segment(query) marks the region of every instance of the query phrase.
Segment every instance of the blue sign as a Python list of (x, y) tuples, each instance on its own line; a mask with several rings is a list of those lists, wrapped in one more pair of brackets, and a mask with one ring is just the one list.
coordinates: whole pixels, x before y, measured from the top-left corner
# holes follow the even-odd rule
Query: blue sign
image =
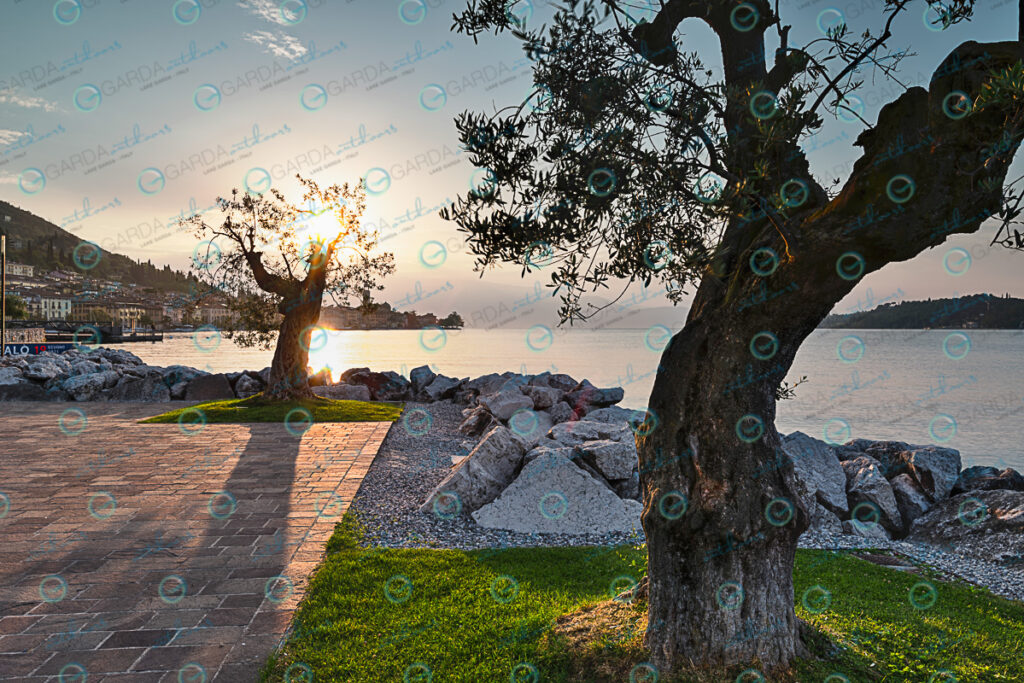
[(22, 355), (39, 354), (44, 352), (61, 353), (71, 350), (75, 346), (70, 343), (33, 343), (31, 344), (5, 344), (3, 350), (3, 355)]

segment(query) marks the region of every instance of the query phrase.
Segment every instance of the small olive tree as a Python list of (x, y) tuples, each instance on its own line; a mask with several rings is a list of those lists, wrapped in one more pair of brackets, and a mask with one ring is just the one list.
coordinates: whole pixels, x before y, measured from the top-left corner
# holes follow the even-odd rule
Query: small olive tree
[(185, 221), (201, 241), (193, 254), (192, 270), (210, 293), (222, 293), (234, 318), (225, 324), (225, 334), (243, 346), (276, 347), (264, 396), (278, 401), (313, 396), (308, 385), (308, 355), (325, 294), (340, 302), (347, 302), (353, 298), (368, 306), (372, 291), (383, 289), (382, 279), (395, 271), (392, 253), (375, 253), (378, 243), (377, 232), (363, 228), (361, 220), (365, 207), (365, 185), (348, 183), (322, 188), (313, 180), (296, 176), (305, 190), (301, 205), (287, 202), (281, 192), (273, 188), (263, 195), (233, 190), (230, 198), (217, 198), (224, 220), (217, 226), (207, 224), (199, 214)]

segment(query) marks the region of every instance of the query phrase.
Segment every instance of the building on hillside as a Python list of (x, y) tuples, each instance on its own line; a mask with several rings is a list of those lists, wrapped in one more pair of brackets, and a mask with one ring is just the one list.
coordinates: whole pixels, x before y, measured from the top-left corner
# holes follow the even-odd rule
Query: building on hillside
[(23, 277), (32, 278), (34, 275), (34, 266), (10, 262), (6, 263), (6, 274), (10, 277)]
[(29, 318), (36, 320), (65, 320), (71, 312), (71, 298), (60, 293), (49, 289), (43, 289), (29, 294), (25, 297)]
[(199, 318), (203, 324), (221, 327), (229, 323), (232, 319), (233, 315), (224, 302), (216, 301), (204, 303), (197, 305), (197, 313)]

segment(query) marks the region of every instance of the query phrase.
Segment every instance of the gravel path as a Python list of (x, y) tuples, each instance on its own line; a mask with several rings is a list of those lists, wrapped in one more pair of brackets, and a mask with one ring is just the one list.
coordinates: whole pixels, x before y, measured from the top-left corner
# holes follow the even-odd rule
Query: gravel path
[[(418, 511), (425, 498), (449, 472), (453, 456), (466, 456), (477, 442), (457, 432), (463, 406), (447, 401), (434, 403), (407, 402), (403, 416), (393, 425), (367, 474), (351, 506), (366, 529), (364, 545), (368, 547), (417, 548), (435, 547), (465, 549), (541, 546), (588, 546), (639, 543), (643, 538), (619, 533), (596, 535), (530, 534), (482, 528), (465, 516), (449, 520)], [(801, 548), (846, 550), (859, 549), (888, 550), (918, 563), (926, 564), (946, 574), (986, 588), (1003, 597), (1024, 601), (1024, 562), (1013, 565), (999, 564), (907, 541), (883, 541), (810, 530), (799, 539)]]

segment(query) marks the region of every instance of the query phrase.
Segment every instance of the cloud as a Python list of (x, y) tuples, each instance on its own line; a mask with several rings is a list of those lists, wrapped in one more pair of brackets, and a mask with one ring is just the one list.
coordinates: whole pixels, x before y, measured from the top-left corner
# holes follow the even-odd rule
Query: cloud
[(9, 145), (18, 140), (18, 139), (26, 134), (24, 131), (20, 131), (5, 129), (0, 129), (0, 145)]
[(307, 48), (296, 37), (283, 33), (275, 33), (268, 31), (258, 31), (244, 35), (246, 40), (259, 46), (267, 52), (276, 57), (295, 59), (306, 54)]
[(297, 12), (300, 5), (298, 0), (287, 4), (282, 12), (281, 3), (276, 0), (239, 0), (238, 5), (248, 10), (256, 16), (267, 21), (281, 25), (290, 25), (294, 22), (294, 18), (298, 16)]
[(47, 112), (58, 111), (57, 105), (42, 98), (23, 95), (8, 90), (0, 92), (0, 104), (12, 104), (16, 106), (27, 108), (40, 108)]

